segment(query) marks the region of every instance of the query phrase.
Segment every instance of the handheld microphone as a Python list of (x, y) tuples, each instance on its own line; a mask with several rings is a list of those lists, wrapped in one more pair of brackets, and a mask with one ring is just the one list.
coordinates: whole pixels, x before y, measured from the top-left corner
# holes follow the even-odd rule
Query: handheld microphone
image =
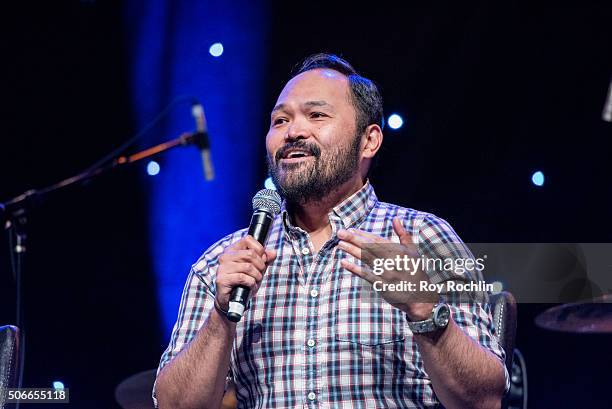
[[(249, 227), (248, 234), (255, 238), (260, 244), (265, 245), (268, 235), (270, 227), (276, 215), (280, 213), (281, 199), (279, 195), (276, 191), (269, 189), (262, 189), (254, 197), (252, 201), (253, 207), (253, 213)], [(237, 286), (232, 289), (229, 301), (228, 319), (233, 322), (239, 322), (243, 316), (246, 306), (250, 291), (249, 287), (241, 286)]]
[(192, 106), (192, 115), (196, 122), (196, 133), (194, 136), (195, 143), (199, 150), (201, 155), (205, 179), (208, 181), (214, 180), (214, 170), (211, 156), (210, 147), (207, 130), (207, 125), (203, 107), (197, 100)]

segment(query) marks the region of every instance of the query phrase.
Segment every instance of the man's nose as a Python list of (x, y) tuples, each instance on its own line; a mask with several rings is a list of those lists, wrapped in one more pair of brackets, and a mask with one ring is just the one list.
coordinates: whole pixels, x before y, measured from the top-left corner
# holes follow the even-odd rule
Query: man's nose
[(310, 134), (310, 130), (306, 121), (299, 119), (295, 119), (290, 125), (287, 129), (287, 132), (285, 136), (287, 140), (294, 140), (305, 139), (309, 138)]

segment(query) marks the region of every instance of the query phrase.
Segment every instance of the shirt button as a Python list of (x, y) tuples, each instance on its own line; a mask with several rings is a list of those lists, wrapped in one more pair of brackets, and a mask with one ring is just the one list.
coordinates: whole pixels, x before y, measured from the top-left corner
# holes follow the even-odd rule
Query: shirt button
[(315, 298), (316, 297), (317, 297), (319, 293), (316, 289), (312, 289), (310, 293), (311, 297)]
[(307, 346), (310, 347), (314, 347), (316, 345), (316, 341), (313, 339), (309, 339), (307, 342)]
[(313, 392), (309, 392), (307, 396), (310, 401), (314, 401), (316, 398), (316, 394)]
[(303, 255), (308, 255), (310, 252), (309, 248), (305, 247), (304, 246), (301, 251)]

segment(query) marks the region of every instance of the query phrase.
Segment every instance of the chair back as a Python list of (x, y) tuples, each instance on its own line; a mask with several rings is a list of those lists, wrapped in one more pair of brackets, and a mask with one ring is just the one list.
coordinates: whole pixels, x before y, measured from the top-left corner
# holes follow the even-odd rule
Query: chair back
[(512, 371), (513, 353), (515, 344), (517, 321), (517, 306), (515, 298), (510, 292), (503, 291), (490, 296), (490, 300), (493, 319), (493, 326), (500, 345), (504, 350), (506, 354), (506, 358), (505, 365), (510, 375)]
[(20, 368), (19, 356), (20, 336), (20, 332), (18, 327), (8, 325), (0, 327), (0, 409), (5, 407), (7, 396), (7, 389), (18, 387)]

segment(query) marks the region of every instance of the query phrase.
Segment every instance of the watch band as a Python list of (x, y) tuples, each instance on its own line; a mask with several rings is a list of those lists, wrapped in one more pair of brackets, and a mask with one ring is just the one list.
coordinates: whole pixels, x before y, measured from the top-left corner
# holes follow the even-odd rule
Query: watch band
[(445, 328), (448, 324), (450, 317), (450, 309), (448, 305), (444, 303), (435, 304), (430, 318), (420, 321), (410, 321), (408, 318), (408, 326), (413, 333), (418, 334), (433, 332), (438, 329)]
[(412, 332), (418, 334), (432, 332), (437, 328), (434, 322), (433, 317), (429, 317), (431, 318), (425, 320), (412, 322), (413, 321), (408, 321), (408, 326)]

